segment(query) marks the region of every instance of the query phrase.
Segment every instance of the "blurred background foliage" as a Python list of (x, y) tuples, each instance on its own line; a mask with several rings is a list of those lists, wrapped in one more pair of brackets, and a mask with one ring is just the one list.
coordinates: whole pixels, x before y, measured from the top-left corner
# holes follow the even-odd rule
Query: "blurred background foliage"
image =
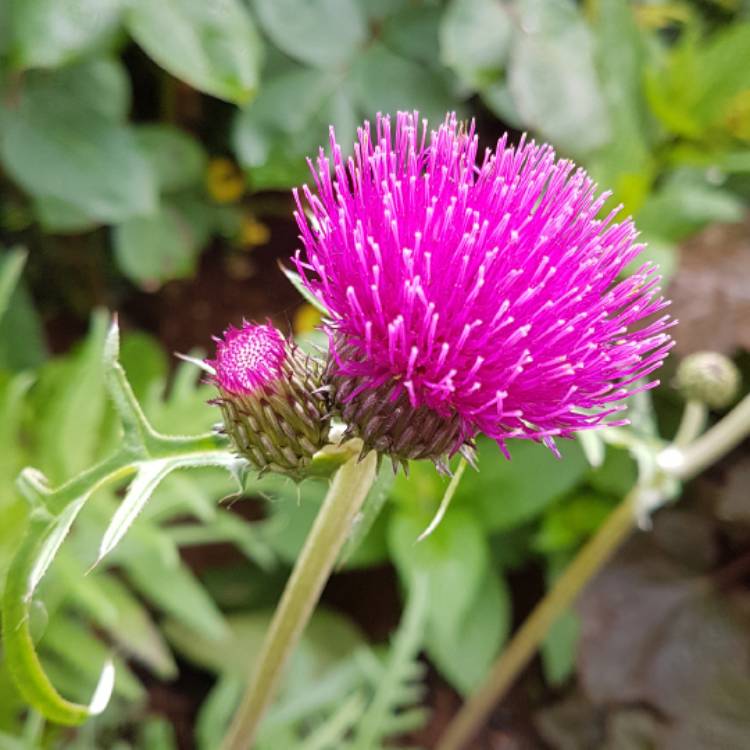
[[(342, 145), (351, 142), (359, 122), (380, 112), (417, 109), (434, 124), (450, 109), (476, 120), (485, 146), (505, 132), (547, 140), (589, 170), (635, 220), (672, 289), (681, 326), (677, 349), (718, 348), (749, 364), (741, 350), (750, 346), (750, 222), (750, 4), (741, 0), (668, 1), (558, 0), (0, 0), (0, 230), (4, 247), (0, 276), (0, 584), (26, 522), (26, 503), (12, 486), (19, 469), (31, 464), (59, 483), (104, 455), (118, 438), (101, 365), (107, 308), (121, 311), (125, 331), (121, 359), (150, 420), (168, 433), (204, 431), (217, 419), (193, 367), (175, 365), (170, 352), (210, 346), (210, 334), (243, 317), (266, 318), (308, 336), (318, 321), (316, 311), (301, 304), (275, 265), (296, 250), (289, 188), (309, 179), (305, 159), (327, 142), (330, 123)], [(430, 466), (414, 465), (408, 478), (382, 471), (377, 487), (384, 508), (330, 587), (260, 739), (261, 748), (376, 748), (397, 734), (429, 748), (459, 698), (480, 680), (513, 627), (636, 479), (635, 463), (626, 450), (609, 446), (599, 466), (577, 441), (564, 445), (561, 463), (537, 445), (518, 443), (506, 463), (491, 443), (479, 443), (481, 472), (466, 471), (448, 515), (431, 537), (414, 545), (439, 505), (446, 483)], [(106, 565), (86, 574), (121, 491), (99, 492), (77, 522), (34, 602), (32, 627), (53, 682), (69, 697), (87, 699), (109, 649), (117, 654), (116, 700), (104, 715), (77, 732), (61, 731), (25, 709), (0, 661), (0, 748), (216, 748), (279, 592), (324, 494), (323, 484), (251, 479), (240, 498), (219, 471), (203, 470), (169, 476)], [(750, 548), (750, 512), (743, 498), (750, 455), (739, 454), (694, 490), (680, 510), (660, 514), (655, 534), (635, 541), (610, 568), (608, 586), (591, 587), (579, 613), (557, 622), (543, 652), (484, 739), (511, 736), (512, 747), (742, 749), (750, 746), (750, 675), (734, 669), (748, 641), (746, 563)], [(679, 398), (667, 387), (634, 406), (638, 430), (672, 435)], [(667, 665), (629, 675), (624, 653)], [(651, 607), (665, 592), (685, 592), (677, 612)], [(693, 638), (701, 643), (699, 660), (669, 660)], [(709, 581), (699, 595), (687, 584)]]

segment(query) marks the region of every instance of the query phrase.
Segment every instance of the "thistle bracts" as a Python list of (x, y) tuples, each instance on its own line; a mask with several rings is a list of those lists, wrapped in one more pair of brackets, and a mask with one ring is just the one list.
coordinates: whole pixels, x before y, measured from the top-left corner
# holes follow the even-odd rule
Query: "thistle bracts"
[[(474, 459), (473, 442), (465, 434), (462, 422), (456, 413), (449, 419), (425, 406), (413, 407), (408, 397), (396, 383), (385, 383), (378, 388), (365, 390), (360, 397), (356, 396), (364, 382), (361, 377), (343, 375), (335, 365), (330, 367), (327, 378), (336, 412), (346, 426), (345, 438), (356, 437), (363, 441), (365, 452), (372, 450), (390, 457), (396, 470), (399, 465), (406, 467), (409, 460), (431, 459), (442, 473), (448, 473), (448, 458), (458, 450), (473, 464)], [(358, 352), (347, 350), (344, 344), (336, 349), (353, 359)]]
[(240, 329), (229, 327), (217, 342), (216, 358), (207, 363), (216, 371), (213, 380), (219, 391), (219, 397), (213, 400), (221, 409), (224, 427), (236, 451), (261, 473), (270, 471), (288, 476), (297, 481), (304, 479), (314, 454), (327, 443), (329, 424), (329, 406), (323, 392), (323, 367), (315, 358), (305, 354), (272, 326), (244, 323)]

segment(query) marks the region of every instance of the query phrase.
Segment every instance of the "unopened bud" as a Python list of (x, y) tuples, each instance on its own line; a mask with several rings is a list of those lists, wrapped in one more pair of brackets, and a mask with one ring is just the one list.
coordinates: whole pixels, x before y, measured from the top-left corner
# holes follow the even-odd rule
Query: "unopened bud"
[(316, 359), (305, 355), (273, 326), (244, 323), (241, 328), (228, 327), (222, 339), (217, 339), (216, 358), (207, 362), (214, 370), (213, 380), (221, 395), (213, 402), (220, 406), (226, 431), (238, 452), (261, 472), (271, 471), (289, 476), (297, 481), (303, 479), (315, 453), (327, 444), (329, 425), (328, 406), (322, 391), (322, 366)]
[(705, 351), (692, 354), (683, 359), (678, 368), (676, 378), (676, 385), (686, 399), (699, 401), (714, 409), (727, 408), (737, 397), (739, 392), (741, 377), (738, 369), (731, 359), (722, 354), (709, 351)]

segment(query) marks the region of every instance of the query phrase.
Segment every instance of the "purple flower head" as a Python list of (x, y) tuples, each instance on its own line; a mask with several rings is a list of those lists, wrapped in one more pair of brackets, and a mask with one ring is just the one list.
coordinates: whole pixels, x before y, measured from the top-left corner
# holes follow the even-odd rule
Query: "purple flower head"
[(221, 394), (211, 402), (221, 409), (224, 432), (228, 435), (235, 450), (260, 472), (272, 471), (300, 481), (306, 477), (314, 454), (328, 443), (330, 408), (324, 393), (322, 365), (316, 359), (306, 356), (271, 325), (258, 325), (244, 321), (239, 329), (231, 326), (225, 330), (223, 338), (216, 338), (216, 357), (205, 362), (213, 371), (212, 379)]
[(239, 396), (248, 395), (272, 382), (280, 377), (286, 354), (285, 340), (277, 329), (269, 325), (257, 325), (244, 321), (240, 329), (230, 326), (224, 331), (223, 338), (215, 338), (216, 346), (216, 359), (206, 361), (215, 371), (214, 379), (218, 387), (224, 391)]
[[(496, 440), (504, 451), (508, 438), (532, 438), (554, 448), (554, 437), (600, 426), (633, 391), (657, 385), (643, 381), (660, 366), (671, 344), (668, 316), (655, 317), (669, 304), (659, 294), (660, 277), (653, 263), (644, 263), (631, 277), (619, 276), (641, 250), (632, 221), (614, 222), (618, 208), (600, 218), (608, 194), (596, 196), (596, 186), (582, 169), (556, 157), (552, 147), (523, 140), (514, 148), (503, 135), (495, 149), (480, 154), (473, 122), (464, 129), (452, 113), (435, 132), (414, 113), (399, 113), (394, 133), (389, 116), (378, 116), (373, 133), (369, 122), (359, 129), (353, 157), (345, 159), (331, 129), (332, 161), (320, 150), (313, 187), (294, 192), (303, 249), (294, 259), (305, 285), (330, 311), (325, 326), (330, 341), (333, 376), (342, 410), (360, 418), (360, 434), (375, 415), (374, 393), (393, 407), (400, 403), (453, 424), (451, 454), (481, 431)], [(371, 442), (398, 446), (398, 438), (385, 434), (397, 426), (380, 423)], [(418, 454), (393, 449), (409, 458)], [(350, 407), (367, 402), (369, 408)]]

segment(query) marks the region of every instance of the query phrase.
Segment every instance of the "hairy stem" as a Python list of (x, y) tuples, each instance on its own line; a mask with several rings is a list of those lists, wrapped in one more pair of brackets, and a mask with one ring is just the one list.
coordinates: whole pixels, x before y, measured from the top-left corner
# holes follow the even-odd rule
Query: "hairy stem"
[(274, 696), (285, 667), (309, 620), (350, 530), (353, 519), (361, 507), (375, 478), (377, 458), (375, 452), (370, 452), (362, 461), (352, 458), (339, 469), (296, 563), (276, 610), (249, 684), (222, 745), (222, 750), (248, 750), (252, 747), (260, 722)]

